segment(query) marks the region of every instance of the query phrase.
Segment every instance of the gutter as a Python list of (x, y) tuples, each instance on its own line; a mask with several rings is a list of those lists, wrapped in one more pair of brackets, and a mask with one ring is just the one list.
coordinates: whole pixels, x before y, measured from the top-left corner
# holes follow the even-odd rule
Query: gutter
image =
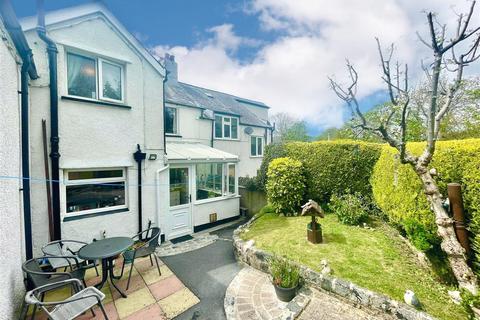
[(53, 230), (54, 240), (58, 240), (61, 239), (61, 227), (60, 204), (60, 192), (59, 161), (60, 155), (59, 151), (58, 118), (58, 98), (57, 63), (57, 55), (58, 51), (55, 42), (46, 34), (45, 21), (45, 15), (43, 5), (43, 0), (37, 0), (38, 20), (37, 33), (39, 37), (47, 46), (49, 70), (50, 104), (50, 131), (51, 139), (50, 151), (52, 178), (52, 202), (53, 224)]
[(30, 176), (29, 137), (29, 78), (34, 80), (39, 78), (35, 65), (32, 52), (30, 48), (11, 5), (10, 1), (0, 1), (0, 13), (5, 26), (19, 54), (22, 61), (21, 74), (21, 90), (18, 92), (21, 96), (21, 153), (22, 157), (21, 161), (22, 169), (22, 194), (24, 225), (25, 251), (27, 260), (33, 257), (32, 229), (31, 218)]

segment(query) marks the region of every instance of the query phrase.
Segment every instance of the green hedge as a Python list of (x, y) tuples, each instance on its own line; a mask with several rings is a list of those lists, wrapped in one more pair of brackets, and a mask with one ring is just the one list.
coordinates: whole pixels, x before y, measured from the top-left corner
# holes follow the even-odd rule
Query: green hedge
[(282, 213), (286, 215), (295, 215), (300, 209), (305, 193), (305, 178), (303, 172), (303, 167), (300, 161), (289, 158), (278, 158), (271, 161), (268, 169), (267, 192), (267, 197), (268, 201), (272, 206), (276, 213)]
[(261, 166), (257, 173), (257, 185), (260, 190), (266, 191), (267, 177), (267, 173), (269, 165), (271, 161), (277, 158), (285, 157), (287, 156), (284, 143), (273, 143), (265, 146), (264, 155)]
[(371, 197), (371, 187), (369, 182), (374, 166), (378, 159), (382, 148), (380, 144), (362, 142), (358, 141), (340, 140), (334, 141), (321, 141), (309, 143), (301, 142), (289, 143), (285, 145), (286, 153), (288, 157), (299, 160), (303, 163), (306, 177), (307, 187), (307, 197), (322, 203), (327, 203), (333, 194), (355, 193), (359, 193), (367, 197)]
[[(424, 194), (422, 185), (416, 174), (409, 165), (400, 164), (397, 151), (388, 146), (383, 146), (379, 160), (375, 166), (371, 180), (373, 195), (376, 203), (388, 217), (390, 221), (407, 231), (407, 235), (414, 244), (420, 249), (425, 250), (428, 246), (425, 241), (432, 245), (439, 241), (436, 237), (436, 226), (434, 222), (434, 216)], [(469, 226), (472, 233), (477, 235), (477, 242), (480, 246), (480, 139), (469, 139), (467, 140), (443, 141), (437, 142), (437, 148), (430, 167), (437, 169), (438, 173), (437, 181), (442, 194), (447, 195), (447, 184), (451, 182), (459, 182), (462, 186), (464, 203), (468, 218), (470, 222)], [(408, 149), (418, 156), (423, 151), (424, 143), (408, 143)], [(422, 232), (418, 232), (420, 228)]]

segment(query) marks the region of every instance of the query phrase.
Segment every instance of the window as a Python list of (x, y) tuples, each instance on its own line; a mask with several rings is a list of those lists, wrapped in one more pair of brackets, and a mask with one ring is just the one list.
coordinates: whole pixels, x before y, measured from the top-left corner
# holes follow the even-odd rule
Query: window
[(165, 107), (165, 132), (169, 134), (177, 134), (177, 109), (175, 108), (169, 107)]
[(216, 115), (215, 118), (215, 138), (224, 139), (238, 139), (238, 118), (226, 116), (222, 116)]
[(126, 208), (126, 175), (124, 169), (107, 169), (103, 170), (84, 170), (70, 171), (66, 172), (66, 210), (67, 214), (90, 213)]
[(223, 174), (223, 163), (203, 163), (196, 165), (196, 200), (202, 200), (211, 198), (222, 197), (222, 188), (223, 182), (222, 178)]
[(189, 168), (170, 168), (170, 205), (171, 207), (190, 203), (189, 171)]
[(224, 195), (232, 195), (236, 194), (237, 186), (237, 181), (235, 171), (235, 164), (213, 163), (202, 163), (196, 165), (196, 200), (202, 200), (221, 197)]
[(263, 137), (256, 136), (252, 136), (251, 139), (251, 156), (263, 156)]
[[(123, 66), (115, 63), (98, 58), (85, 56), (72, 53), (67, 53), (67, 90), (69, 95), (82, 97), (92, 99), (98, 99), (116, 102), (124, 102), (124, 70)], [(101, 87), (97, 88), (97, 83)]]

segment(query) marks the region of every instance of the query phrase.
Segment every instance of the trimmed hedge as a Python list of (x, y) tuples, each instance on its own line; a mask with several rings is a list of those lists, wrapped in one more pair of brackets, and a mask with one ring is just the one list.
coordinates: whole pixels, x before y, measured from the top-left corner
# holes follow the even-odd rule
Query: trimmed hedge
[(289, 143), (285, 145), (286, 152), (289, 157), (299, 160), (303, 163), (306, 177), (307, 187), (307, 197), (322, 203), (327, 203), (333, 194), (358, 193), (364, 196), (370, 198), (372, 194), (370, 182), (369, 181), (373, 171), (373, 167), (379, 158), (382, 146), (379, 144), (345, 140), (338, 140), (334, 141), (321, 141), (309, 143), (301, 142)]
[(285, 145), (282, 143), (273, 143), (265, 146), (264, 155), (261, 166), (257, 173), (257, 185), (259, 189), (266, 191), (267, 177), (267, 173), (270, 162), (276, 158), (287, 157), (287, 154), (285, 149)]
[[(421, 182), (416, 174), (409, 165), (400, 164), (397, 151), (388, 146), (384, 146), (380, 158), (375, 166), (371, 180), (373, 195), (376, 203), (388, 217), (390, 221), (405, 230), (412, 243), (420, 249), (425, 250), (438, 243), (434, 215), (431, 211), (423, 190)], [(469, 227), (471, 232), (476, 235), (476, 244), (480, 249), (480, 139), (468, 139), (467, 140), (439, 141), (430, 167), (437, 169), (438, 173), (437, 182), (442, 194), (447, 196), (447, 184), (451, 182), (457, 182), (462, 185), (463, 195), (467, 217), (470, 221)], [(425, 143), (409, 143), (407, 147), (409, 151), (419, 156), (423, 150)]]
[(279, 158), (272, 160), (268, 168), (267, 195), (267, 199), (272, 206), (276, 213), (282, 213), (286, 215), (295, 214), (298, 212), (304, 198), (305, 190), (305, 178), (303, 174), (303, 167), (300, 161), (289, 158)]

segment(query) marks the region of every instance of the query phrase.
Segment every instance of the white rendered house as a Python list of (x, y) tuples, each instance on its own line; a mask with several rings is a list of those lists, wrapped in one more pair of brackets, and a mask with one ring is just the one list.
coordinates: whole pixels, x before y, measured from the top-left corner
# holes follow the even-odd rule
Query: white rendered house
[[(209, 226), (236, 218), (239, 214), (238, 176), (243, 175), (254, 175), (261, 162), (264, 145), (270, 141), (270, 127), (266, 121), (268, 109), (263, 104), (211, 91), (211, 95), (226, 97), (245, 107), (242, 112), (190, 107), (169, 99), (171, 87), (167, 80), (165, 67), (147, 51), (102, 4), (91, 3), (86, 5), (49, 12), (45, 15), (45, 34), (40, 34), (36, 17), (22, 19), (22, 26), (36, 61), (39, 79), (30, 82), (31, 100), (30, 139), (31, 175), (38, 183), (32, 184), (31, 198), (34, 254), (39, 254), (41, 247), (49, 241), (49, 234), (53, 233), (53, 238), (75, 239), (86, 241), (114, 236), (131, 236), (151, 224), (160, 226), (163, 239), (171, 239), (189, 234)], [(44, 118), (48, 122), (47, 146), (50, 157), (47, 162), (50, 166), (53, 209), (48, 208), (44, 150), (41, 125)], [(58, 112), (58, 138), (52, 125), (56, 121), (51, 110)], [(58, 181), (54, 177), (54, 155), (58, 164)], [(57, 99), (52, 98), (52, 89), (58, 95)]]

